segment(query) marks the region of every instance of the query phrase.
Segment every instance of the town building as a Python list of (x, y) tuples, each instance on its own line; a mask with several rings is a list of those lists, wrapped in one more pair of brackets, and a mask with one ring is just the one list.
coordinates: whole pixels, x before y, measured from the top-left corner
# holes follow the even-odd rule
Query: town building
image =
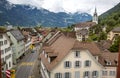
[(23, 35), (25, 38), (24, 40), (25, 44), (25, 51), (26, 53), (29, 52), (30, 46), (32, 44), (31, 39), (30, 33), (29, 29), (24, 30), (26, 29), (22, 29), (21, 31)]
[(7, 33), (7, 34), (11, 40), (13, 44), (12, 47), (13, 54), (12, 52), (13, 59), (13, 63), (16, 64), (18, 61), (19, 63), (19, 61), (24, 54), (25, 52), (25, 44), (24, 39), (25, 37), (23, 35), (20, 31), (21, 30), (14, 29), (13, 30), (9, 30)]
[(40, 55), (40, 70), (43, 78), (115, 78), (116, 76), (116, 71), (118, 54), (116, 52), (115, 54), (113, 53), (108, 52), (106, 53), (101, 51), (97, 45), (93, 42), (81, 42), (78, 40), (69, 36), (65, 36), (63, 33), (59, 32), (60, 33), (57, 33), (46, 42), (43, 45), (42, 52)]
[[(86, 41), (87, 40), (89, 36), (90, 28), (94, 27), (97, 23), (98, 25), (98, 17), (96, 8), (95, 7), (95, 11), (93, 15), (92, 22), (84, 22), (76, 24), (74, 30), (77, 32), (76, 35), (78, 41)], [(93, 32), (95, 31), (93, 30), (92, 30)]]
[(31, 42), (31, 44), (37, 44), (41, 41), (42, 37), (41, 37), (40, 33), (38, 33), (36, 29), (32, 28), (22, 28), (22, 30), (21, 30), (24, 35), (29, 35)]
[(0, 29), (0, 45), (1, 59), (2, 67), (2, 71), (4, 74), (6, 70), (10, 70), (13, 66), (12, 55), (12, 50), (11, 46), (12, 44), (11, 40), (10, 40), (8, 35), (6, 34), (6, 30)]
[(76, 32), (76, 37), (78, 41), (83, 41), (87, 40), (87, 39), (89, 36), (90, 28), (94, 27), (96, 24), (95, 22), (82, 22), (84, 23), (80, 23), (76, 24), (74, 29)]
[(120, 27), (117, 27), (115, 28), (109, 32), (107, 36), (107, 40), (109, 40), (113, 41), (114, 40), (116, 36), (120, 36)]

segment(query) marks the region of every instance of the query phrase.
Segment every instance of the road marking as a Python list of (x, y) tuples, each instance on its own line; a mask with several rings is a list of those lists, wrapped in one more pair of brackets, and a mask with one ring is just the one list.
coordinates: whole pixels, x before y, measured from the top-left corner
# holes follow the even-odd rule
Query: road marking
[(23, 62), (19, 65), (22, 66), (33, 66), (34, 64), (34, 62)]

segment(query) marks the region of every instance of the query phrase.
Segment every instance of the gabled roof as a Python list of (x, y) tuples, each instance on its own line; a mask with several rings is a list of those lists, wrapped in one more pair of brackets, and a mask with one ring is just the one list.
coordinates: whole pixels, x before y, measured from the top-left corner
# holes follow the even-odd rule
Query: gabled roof
[[(109, 52), (108, 54), (103, 52), (101, 52), (96, 43), (92, 42), (80, 42), (78, 41), (74, 38), (68, 37), (61, 33), (58, 33), (62, 35), (60, 35), (55, 37), (51, 40), (53, 40), (51, 45), (43, 46), (44, 51), (45, 53), (46, 54), (41, 53), (40, 56), (40, 57), (43, 63), (47, 69), (49, 71), (50, 71), (64, 59), (68, 54), (69, 53), (73, 50), (89, 50), (85, 52), (89, 52), (88, 51), (94, 56), (98, 56), (100, 57), (99, 59), (99, 63), (103, 65), (104, 67), (104, 63), (103, 59), (113, 60), (112, 61), (112, 62), (117, 59), (117, 52), (115, 55), (115, 53), (113, 54)], [(47, 56), (50, 57), (54, 57), (55, 55), (55, 59), (53, 61), (49, 62), (47, 57), (45, 57), (45, 54), (49, 55)], [(112, 65), (115, 65), (115, 63), (112, 63)], [(55, 38), (55, 40), (53, 39)]]
[(78, 30), (77, 33), (77, 35), (88, 35), (88, 30), (86, 29), (81, 29), (83, 30)]
[(89, 50), (92, 54), (93, 55), (99, 55), (101, 53), (100, 50), (94, 42), (80, 42), (76, 40), (72, 49), (75, 50)]
[[(105, 52), (103, 52), (100, 57), (99, 60), (100, 63), (105, 66), (117, 66), (118, 62), (118, 53)], [(106, 65), (106, 62), (110, 62), (112, 64), (110, 65)]]
[(91, 27), (97, 24), (94, 22), (81, 22), (83, 23), (79, 23), (74, 26), (78, 28), (79, 28), (83, 27), (81, 28), (86, 27)]
[[(56, 40), (55, 41), (52, 45), (51, 43), (49, 50), (51, 48), (53, 51), (54, 49), (53, 55), (57, 55), (56, 59), (54, 60), (50, 63), (49, 63), (47, 58), (45, 58), (44, 54), (41, 54), (40, 56), (42, 61), (45, 65), (46, 67), (49, 71), (53, 69), (64, 57), (68, 54), (70, 50), (73, 46), (75, 41), (75, 39), (69, 37), (69, 38), (64, 36), (63, 34)], [(53, 54), (49, 54), (50, 56)], [(47, 49), (48, 49), (48, 48), (47, 47)]]
[(25, 38), (22, 33), (18, 30), (12, 30), (10, 31), (9, 31), (14, 37), (17, 41), (20, 41), (24, 39)]
[(112, 32), (116, 32), (120, 33), (120, 27), (117, 27), (113, 29)]

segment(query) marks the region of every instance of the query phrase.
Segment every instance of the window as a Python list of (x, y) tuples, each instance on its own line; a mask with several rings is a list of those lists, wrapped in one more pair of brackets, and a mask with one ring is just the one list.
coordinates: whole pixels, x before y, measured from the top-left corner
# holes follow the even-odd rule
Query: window
[(66, 71), (64, 78), (71, 78), (71, 73), (67, 72)]
[(1, 50), (1, 54), (3, 55), (4, 54), (4, 50)]
[(4, 38), (3, 37), (2, 33), (1, 35), (0, 33), (0, 39)]
[(71, 62), (70, 61), (66, 61), (64, 64), (65, 67), (67, 68), (71, 67)]
[(7, 44), (7, 40), (4, 40), (4, 44)]
[(91, 65), (91, 61), (87, 60), (85, 62), (85, 67), (90, 67)]
[(9, 67), (11, 67), (11, 62), (9, 62)]
[(84, 74), (84, 78), (88, 78), (90, 76), (90, 72), (89, 71), (85, 71)]
[(92, 74), (93, 77), (98, 77), (98, 71), (93, 71)]
[(4, 58), (1, 58), (1, 63), (4, 63)]
[(80, 51), (76, 51), (75, 53), (75, 57), (80, 57)]
[(75, 63), (75, 67), (80, 67), (81, 63), (80, 61), (76, 61)]
[(107, 76), (107, 71), (102, 71), (102, 75), (105, 76)]
[(56, 73), (55, 76), (55, 78), (62, 78), (62, 74), (60, 73)]
[(8, 69), (8, 64), (6, 64), (6, 69)]
[(115, 71), (110, 71), (109, 75), (111, 76), (115, 76), (115, 74), (116, 76)]
[(80, 73), (81, 72), (77, 71), (75, 73), (75, 78), (80, 78)]
[(3, 46), (3, 41), (0, 41), (0, 46)]

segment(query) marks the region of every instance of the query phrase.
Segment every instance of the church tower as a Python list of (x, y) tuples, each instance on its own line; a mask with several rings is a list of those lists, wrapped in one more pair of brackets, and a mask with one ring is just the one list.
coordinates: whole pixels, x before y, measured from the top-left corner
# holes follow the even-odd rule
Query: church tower
[(93, 15), (93, 18), (92, 22), (96, 22), (94, 23), (98, 24), (98, 17), (96, 8), (95, 7), (95, 11)]

